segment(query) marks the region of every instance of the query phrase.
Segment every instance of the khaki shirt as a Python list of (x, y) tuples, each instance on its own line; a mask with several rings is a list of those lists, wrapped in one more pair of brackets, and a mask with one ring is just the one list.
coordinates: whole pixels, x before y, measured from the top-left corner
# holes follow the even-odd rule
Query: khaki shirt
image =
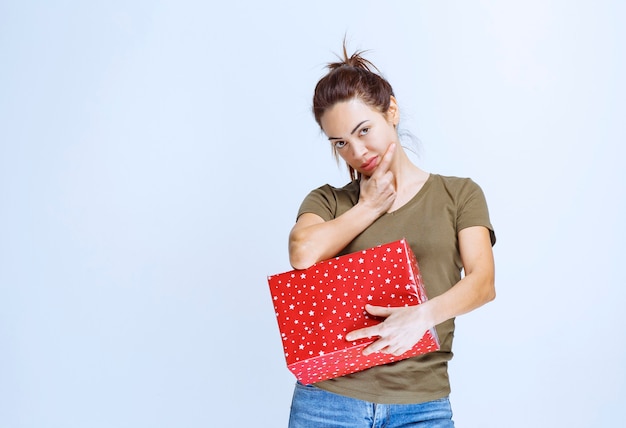
[[(474, 226), (484, 226), (490, 230), (492, 246), (495, 242), (495, 234), (490, 221), (485, 197), (480, 187), (469, 178), (447, 177), (431, 173), (421, 190), (406, 204), (393, 212), (384, 214), (353, 240), (339, 255), (347, 254), (405, 238), (415, 253), (428, 297), (432, 298), (445, 292), (461, 279), (462, 265), (458, 244), (458, 232), (464, 228)], [(436, 326), (441, 346), (439, 351), (376, 367), (334, 379), (318, 382), (315, 386), (332, 392), (367, 401), (386, 404), (419, 403), (442, 398), (450, 394), (447, 365), (452, 356), (452, 344), (454, 332), (454, 318)], [(325, 185), (310, 192), (301, 205), (298, 214), (315, 213), (327, 221), (340, 215), (351, 208), (357, 203), (359, 195), (359, 183), (354, 181), (341, 188)]]

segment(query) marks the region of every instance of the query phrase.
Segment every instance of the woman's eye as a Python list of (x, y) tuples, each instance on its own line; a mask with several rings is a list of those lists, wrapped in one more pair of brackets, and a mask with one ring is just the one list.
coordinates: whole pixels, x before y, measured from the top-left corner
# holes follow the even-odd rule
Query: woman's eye
[(365, 127), (367, 128), (362, 128), (360, 132), (360, 135), (365, 135), (369, 132), (369, 128)]
[(336, 141), (335, 144), (334, 142), (335, 148), (339, 149), (345, 146), (346, 144), (346, 142), (344, 141)]

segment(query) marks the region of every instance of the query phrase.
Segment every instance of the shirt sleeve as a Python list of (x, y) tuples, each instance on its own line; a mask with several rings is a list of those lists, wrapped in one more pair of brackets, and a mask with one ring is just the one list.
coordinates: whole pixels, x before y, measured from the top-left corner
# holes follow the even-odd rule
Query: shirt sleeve
[(484, 193), (479, 185), (468, 178), (461, 190), (461, 195), (459, 199), (459, 204), (457, 212), (457, 232), (465, 228), (475, 226), (484, 226), (489, 230), (492, 247), (496, 241), (495, 232), (490, 220), (488, 208)]
[(318, 215), (325, 221), (332, 220), (336, 215), (337, 202), (331, 187), (329, 185), (325, 185), (311, 191), (305, 198), (301, 204), (297, 214), (297, 220), (303, 213), (312, 213)]

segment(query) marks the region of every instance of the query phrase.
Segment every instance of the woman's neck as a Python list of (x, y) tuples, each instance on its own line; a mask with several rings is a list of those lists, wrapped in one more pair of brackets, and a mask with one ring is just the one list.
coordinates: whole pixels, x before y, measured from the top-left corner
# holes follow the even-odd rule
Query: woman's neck
[(389, 170), (394, 174), (396, 182), (396, 190), (398, 191), (413, 190), (417, 184), (421, 186), (427, 179), (429, 175), (429, 173), (423, 170), (413, 163), (403, 151), (397, 153), (397, 158)]
[(396, 198), (388, 212), (394, 211), (404, 205), (416, 195), (420, 191), (424, 184), (428, 179), (431, 174), (421, 169), (416, 165), (403, 152), (397, 154), (399, 155), (390, 169), (394, 175), (396, 182)]

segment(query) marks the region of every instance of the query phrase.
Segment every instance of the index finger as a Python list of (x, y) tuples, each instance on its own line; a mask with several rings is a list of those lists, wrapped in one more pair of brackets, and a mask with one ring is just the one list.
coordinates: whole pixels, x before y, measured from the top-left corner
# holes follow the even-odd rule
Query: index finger
[(395, 149), (396, 143), (391, 143), (384, 154), (382, 158), (380, 163), (372, 175), (373, 176), (377, 176), (385, 174), (389, 170)]
[(370, 338), (374, 337), (378, 337), (378, 331), (377, 324), (373, 326), (367, 327), (356, 330), (349, 332), (346, 336), (346, 340), (352, 342), (362, 339)]

